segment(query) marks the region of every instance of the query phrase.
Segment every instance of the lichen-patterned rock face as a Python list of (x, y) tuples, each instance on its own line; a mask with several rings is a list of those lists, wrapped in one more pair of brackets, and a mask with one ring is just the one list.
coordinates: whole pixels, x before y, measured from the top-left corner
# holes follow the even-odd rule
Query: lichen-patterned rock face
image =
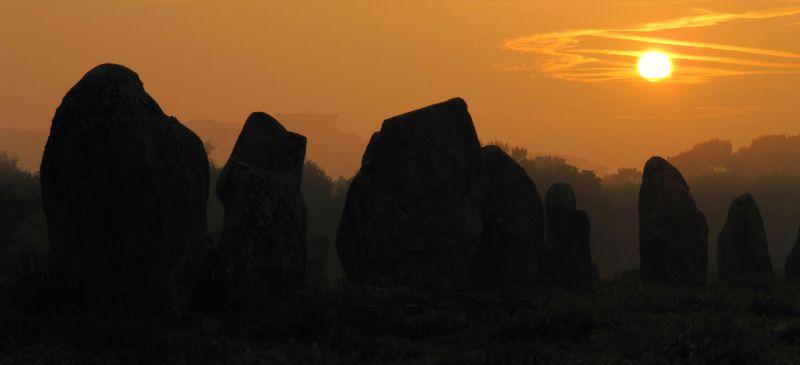
[(264, 113), (253, 113), (247, 120), (241, 132), (230, 158), (222, 170), (216, 189), (217, 194), (225, 210), (221, 243), (221, 272), (234, 302), (243, 306), (251, 298), (275, 295), (296, 289), (303, 284), (307, 251), (306, 246), (307, 211), (300, 188), (306, 145), (306, 137), (287, 131), (278, 121)]
[(42, 198), (47, 221), (51, 263), (62, 283), (77, 291), (77, 297), (93, 305), (104, 305), (160, 311), (167, 310), (178, 315), (185, 308), (200, 266), (202, 251), (206, 243), (206, 204), (208, 196), (208, 163), (202, 141), (176, 119), (165, 115), (159, 106), (145, 91), (138, 75), (123, 66), (107, 64), (92, 69), (67, 93), (55, 114), (41, 164)]
[(471, 288), (481, 290), (492, 290), (506, 288), (523, 288), (532, 286), (538, 273), (538, 264), (542, 251), (542, 243), (544, 236), (544, 211), (540, 196), (534, 183), (517, 163), (497, 146), (486, 146), (482, 150), (481, 193), (481, 211), (483, 231), (478, 252), (473, 257)]
[(744, 194), (734, 200), (730, 206), (726, 222), (718, 238), (717, 260), (719, 268), (719, 276), (721, 280), (732, 282), (750, 281), (772, 277), (773, 272), (763, 220), (758, 206), (750, 194)]
[(672, 284), (705, 285), (707, 277), (708, 226), (704, 215), (696, 206), (685, 180), (678, 170), (661, 157), (653, 157), (647, 161), (644, 169), (642, 183), (639, 194), (639, 214), (640, 272), (644, 281)]
[(594, 278), (591, 258), (590, 239), (590, 224), (588, 215), (585, 211), (577, 210), (574, 189), (567, 183), (556, 183), (548, 189), (545, 202), (547, 216), (545, 250), (542, 261), (542, 280), (547, 283), (574, 289), (590, 286)]
[(543, 224), (542, 203), (534, 184), (517, 164), (497, 147), (481, 148), (466, 103), (459, 98), (386, 120), (380, 131), (374, 134), (364, 155), (361, 168), (350, 186), (337, 238), (339, 256), (348, 278), (356, 284), (386, 287), (409, 287), (429, 291), (479, 290), (529, 285), (537, 273), (537, 260), (541, 247)]
[(795, 282), (800, 282), (800, 232), (799, 230), (795, 244), (791, 250), (787, 258), (785, 266), (785, 274), (788, 279)]

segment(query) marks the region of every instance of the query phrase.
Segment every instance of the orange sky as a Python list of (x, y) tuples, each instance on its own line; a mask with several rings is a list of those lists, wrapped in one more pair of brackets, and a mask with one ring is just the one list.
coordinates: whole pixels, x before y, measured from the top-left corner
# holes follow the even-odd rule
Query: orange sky
[[(45, 131), (62, 96), (91, 66), (107, 62), (123, 63), (136, 71), (165, 111), (185, 121), (204, 119), (240, 124), (252, 110), (273, 113), (338, 113), (338, 128), (367, 138), (385, 118), (458, 95), (467, 100), (482, 141), (499, 139), (528, 147), (529, 151), (580, 156), (611, 168), (641, 165), (650, 154), (674, 154), (708, 138), (728, 138), (738, 146), (763, 133), (800, 133), (800, 1), (781, 0), (659, 1), (636, 0), (592, 1), (443, 0), (431, 1), (304, 0), (288, 1), (230, 0), (91, 0), (45, 1), (7, 0), (0, 4), (0, 128)], [(674, 55), (674, 78), (651, 84), (635, 75), (636, 54), (654, 48)]]

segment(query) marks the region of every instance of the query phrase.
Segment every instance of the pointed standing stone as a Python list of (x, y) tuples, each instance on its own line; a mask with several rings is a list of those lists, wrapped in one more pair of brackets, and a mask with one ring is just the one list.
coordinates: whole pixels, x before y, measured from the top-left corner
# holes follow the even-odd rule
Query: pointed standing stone
[(307, 252), (306, 243), (306, 207), (300, 188), (306, 148), (306, 137), (287, 131), (278, 121), (264, 113), (253, 113), (248, 118), (239, 136), (230, 158), (221, 172), (216, 189), (217, 194), (225, 210), (222, 238), (220, 246), (221, 273), (236, 305), (248, 305), (251, 298), (259, 300), (271, 294), (276, 295), (283, 291), (294, 290), (303, 284)]
[(683, 177), (678, 170), (661, 157), (653, 157), (647, 161), (644, 169), (642, 183), (639, 194), (639, 212), (640, 272), (644, 281), (674, 284), (702, 285), (706, 283), (707, 276), (708, 226), (704, 215), (696, 206)]
[(718, 238), (718, 248), (717, 253), (720, 279), (727, 281), (745, 281), (774, 276), (762, 217), (758, 206), (750, 194), (745, 194), (732, 201), (725, 224)]

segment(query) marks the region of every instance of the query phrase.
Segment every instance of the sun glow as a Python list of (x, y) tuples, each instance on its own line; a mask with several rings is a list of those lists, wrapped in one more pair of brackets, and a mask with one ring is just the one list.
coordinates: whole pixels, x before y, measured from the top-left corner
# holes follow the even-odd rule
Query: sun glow
[(666, 54), (659, 52), (645, 52), (639, 59), (637, 66), (639, 74), (645, 79), (651, 82), (657, 82), (670, 76), (672, 71), (672, 64), (670, 58)]

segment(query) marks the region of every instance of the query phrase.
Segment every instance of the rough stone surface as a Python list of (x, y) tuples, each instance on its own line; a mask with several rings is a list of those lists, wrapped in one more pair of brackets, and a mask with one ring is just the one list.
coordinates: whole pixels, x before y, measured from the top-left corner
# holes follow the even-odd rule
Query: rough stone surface
[(773, 276), (773, 272), (763, 220), (758, 206), (750, 194), (745, 194), (732, 201), (725, 224), (718, 238), (717, 259), (720, 279), (727, 281), (746, 281)]
[[(495, 147), (481, 149), (466, 103), (458, 98), (385, 120), (381, 130), (373, 135), (364, 155), (361, 168), (350, 186), (337, 238), (339, 256), (348, 279), (357, 284), (387, 287), (410, 287), (431, 291), (446, 291), (524, 285), (536, 274), (536, 257), (541, 249), (542, 213), (541, 201), (534, 185), (517, 164)], [(502, 268), (500, 262), (511, 257), (515, 257)]]
[(538, 274), (538, 260), (541, 255), (544, 232), (544, 212), (539, 194), (534, 183), (517, 163), (497, 146), (487, 146), (482, 149), (482, 157), (481, 186), (482, 196), (480, 205), (483, 225), (483, 233), (478, 252), (474, 255), (470, 285), (474, 289), (489, 290), (503, 288), (531, 286)]
[(785, 266), (785, 274), (788, 279), (792, 281), (800, 281), (800, 230), (797, 237), (796, 242), (787, 258)]
[(576, 209), (576, 201), (574, 192), (571, 186), (565, 183), (557, 183), (549, 188), (546, 196), (547, 232), (545, 243), (545, 253), (542, 260), (543, 271), (542, 276), (543, 281), (569, 288), (579, 288), (589, 286), (593, 279), (593, 264), (591, 260), (590, 237), (590, 225), (588, 214), (584, 211)]
[(674, 284), (702, 285), (706, 283), (708, 259), (707, 255), (708, 249), (707, 239), (708, 227), (705, 217), (696, 206), (685, 180), (678, 170), (661, 157), (653, 157), (647, 161), (644, 169), (642, 183), (639, 194), (639, 214), (640, 272), (644, 281)]
[(208, 196), (209, 167), (202, 141), (176, 119), (165, 115), (159, 106), (145, 91), (138, 75), (123, 66), (107, 64), (92, 69), (67, 93), (55, 114), (41, 164), (42, 199), (47, 220), (51, 264), (58, 277), (78, 293), (77, 297), (94, 305), (109, 305), (151, 310), (168, 310), (178, 315), (184, 308), (195, 281), (206, 239), (206, 204)]
[(276, 293), (295, 289), (303, 284), (307, 252), (306, 243), (307, 212), (300, 188), (307, 139), (298, 134), (287, 131), (278, 121), (264, 113), (253, 113), (247, 120), (236, 143), (230, 158), (221, 172), (216, 191), (225, 211), (221, 244), (221, 272), (235, 300), (242, 300), (269, 292)]

